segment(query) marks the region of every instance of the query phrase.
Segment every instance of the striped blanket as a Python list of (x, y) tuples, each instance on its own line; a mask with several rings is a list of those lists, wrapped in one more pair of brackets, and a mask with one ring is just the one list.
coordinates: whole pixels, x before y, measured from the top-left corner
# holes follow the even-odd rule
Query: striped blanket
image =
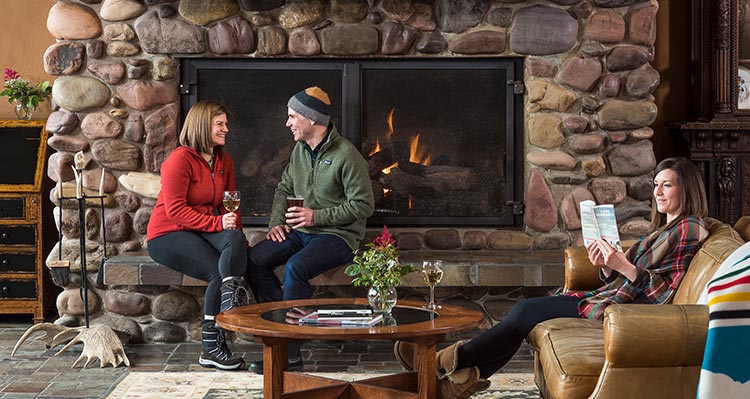
[(743, 398), (750, 398), (750, 242), (740, 247), (721, 264), (699, 302), (709, 306), (710, 321), (697, 395), (699, 399)]

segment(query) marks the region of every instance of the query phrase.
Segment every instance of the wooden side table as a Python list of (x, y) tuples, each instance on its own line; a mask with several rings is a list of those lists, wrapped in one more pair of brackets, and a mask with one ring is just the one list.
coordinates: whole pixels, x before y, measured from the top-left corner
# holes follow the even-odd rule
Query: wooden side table
[[(393, 313), (396, 324), (357, 328), (301, 326), (287, 323), (283, 319), (286, 310), (295, 307), (314, 310), (325, 307), (369, 307), (365, 298), (335, 298), (271, 302), (236, 308), (216, 316), (217, 324), (224, 329), (252, 335), (255, 340), (263, 344), (264, 378), (264, 399), (296, 398), (321, 398), (326, 397), (384, 399), (406, 398), (431, 399), (436, 396), (436, 344), (446, 339), (446, 334), (477, 327), (485, 316), (479, 311), (456, 306), (444, 305), (435, 314), (420, 307), (425, 303), (413, 301), (399, 301)], [(353, 382), (325, 378), (287, 371), (287, 344), (295, 340), (398, 340), (412, 342), (418, 345), (417, 370)]]
[(1, 120), (0, 125), (0, 204), (0, 314), (32, 314), (35, 323), (42, 322), (45, 308), (44, 276), (45, 270), (42, 236), (42, 181), (46, 159), (47, 137), (44, 120), (21, 121), (17, 120)]

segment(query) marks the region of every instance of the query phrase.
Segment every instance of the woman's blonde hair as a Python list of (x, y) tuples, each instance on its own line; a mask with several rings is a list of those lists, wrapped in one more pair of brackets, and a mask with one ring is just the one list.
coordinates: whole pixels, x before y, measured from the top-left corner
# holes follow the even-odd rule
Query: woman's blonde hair
[(212, 153), (211, 148), (214, 147), (213, 153), (221, 153), (223, 146), (213, 146), (211, 138), (211, 122), (213, 117), (223, 114), (227, 114), (226, 109), (221, 105), (217, 103), (206, 101), (200, 101), (193, 105), (189, 110), (179, 136), (179, 143), (180, 145), (192, 148), (199, 152), (210, 154)]
[[(704, 184), (702, 176), (699, 170), (690, 160), (680, 157), (673, 157), (662, 160), (656, 167), (655, 174), (667, 169), (671, 170), (675, 173), (677, 181), (675, 183), (680, 190), (680, 214), (678, 218), (689, 216), (707, 217), (708, 213), (708, 208)], [(657, 211), (656, 202), (652, 200), (652, 207), (651, 230), (655, 231), (666, 224), (666, 215)]]

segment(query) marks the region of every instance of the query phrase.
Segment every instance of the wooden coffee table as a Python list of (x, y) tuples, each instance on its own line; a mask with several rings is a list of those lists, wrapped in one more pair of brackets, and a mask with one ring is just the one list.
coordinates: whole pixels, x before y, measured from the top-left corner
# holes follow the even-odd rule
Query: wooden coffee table
[[(436, 394), (436, 344), (446, 339), (446, 334), (476, 327), (482, 322), (484, 316), (482, 312), (458, 306), (444, 305), (435, 313), (422, 309), (423, 302), (409, 301), (399, 301), (393, 313), (396, 324), (358, 328), (301, 326), (284, 322), (283, 312), (293, 307), (316, 309), (322, 307), (369, 307), (365, 298), (335, 298), (271, 302), (236, 308), (216, 316), (217, 324), (224, 329), (252, 335), (255, 340), (263, 344), (264, 378), (264, 399), (318, 398), (407, 399), (433, 399)], [(342, 381), (287, 371), (287, 344), (295, 340), (400, 340), (418, 344), (417, 370), (353, 382)]]

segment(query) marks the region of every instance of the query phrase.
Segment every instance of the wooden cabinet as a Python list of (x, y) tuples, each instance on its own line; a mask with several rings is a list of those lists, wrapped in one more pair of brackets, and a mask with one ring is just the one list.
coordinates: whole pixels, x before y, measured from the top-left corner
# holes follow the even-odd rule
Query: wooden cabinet
[(733, 225), (741, 215), (750, 215), (750, 0), (692, 0), (692, 31), (691, 68), (693, 100), (692, 120), (676, 123), (672, 126), (679, 136), (687, 142), (690, 158), (697, 164), (704, 174), (711, 215)]
[(46, 158), (47, 134), (44, 128), (44, 121), (0, 121), (0, 194), (0, 314), (32, 314), (35, 322), (42, 322), (45, 308), (45, 268), (42, 241), (42, 179)]

